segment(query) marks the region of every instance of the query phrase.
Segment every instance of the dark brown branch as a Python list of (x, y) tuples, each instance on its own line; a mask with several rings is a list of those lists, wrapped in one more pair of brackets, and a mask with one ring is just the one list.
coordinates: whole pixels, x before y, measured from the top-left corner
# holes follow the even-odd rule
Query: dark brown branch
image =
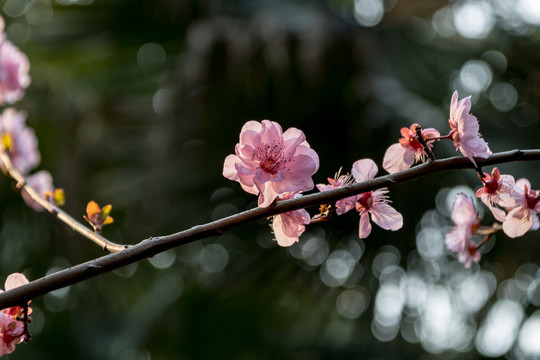
[[(209, 223), (170, 235), (150, 238), (119, 252), (107, 255), (46, 276), (14, 289), (0, 293), (0, 309), (19, 304), (50, 292), (88, 279), (111, 271), (126, 265), (148, 258), (172, 248), (213, 236), (218, 236), (233, 228), (277, 214), (301, 208), (313, 207), (324, 203), (328, 204), (349, 196), (385, 187), (390, 187), (437, 172), (457, 169), (474, 168), (473, 164), (465, 157), (454, 157), (449, 159), (435, 160), (398, 173), (378, 177), (371, 180), (324, 192), (304, 196), (299, 198), (283, 201), (266, 208), (255, 208)], [(535, 150), (516, 150), (494, 154), (489, 159), (476, 159), (479, 166), (485, 166), (517, 161), (540, 160), (540, 149)]]

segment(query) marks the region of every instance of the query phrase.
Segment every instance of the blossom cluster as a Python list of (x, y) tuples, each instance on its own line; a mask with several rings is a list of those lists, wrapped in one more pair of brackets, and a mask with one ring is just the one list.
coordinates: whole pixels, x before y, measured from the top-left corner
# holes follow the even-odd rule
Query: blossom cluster
[[(39, 193), (43, 195), (49, 192), (54, 192), (52, 177), (49, 172), (43, 170), (31, 175), (30, 172), (39, 165), (41, 158), (38, 148), (38, 141), (34, 131), (26, 125), (27, 114), (23, 111), (19, 111), (12, 107), (5, 107), (0, 116), (0, 128), (1, 150), (8, 156), (12, 166), (26, 178), (26, 182)], [(4, 31), (4, 21), (0, 16), (0, 106), (10, 105), (23, 98), (26, 88), (30, 85), (31, 79), (29, 73), (30, 66), (27, 56), (8, 40)], [(24, 189), (22, 195), (24, 200), (29, 206), (38, 211), (42, 211), (43, 207), (36, 203)], [(0, 166), (4, 172), (8, 169), (4, 160), (0, 158)]]
[[(524, 235), (527, 231), (539, 229), (540, 192), (532, 189), (529, 181), (525, 179), (515, 181), (512, 175), (501, 175), (498, 168), (494, 168), (490, 174), (483, 173), (474, 158), (488, 158), (492, 153), (487, 143), (480, 134), (478, 120), (471, 112), (471, 96), (459, 100), (458, 92), (454, 92), (451, 99), (448, 124), (450, 128), (444, 137), (439, 130), (432, 128), (424, 129), (417, 123), (401, 128), (401, 138), (387, 149), (383, 161), (383, 168), (391, 174), (406, 170), (418, 162), (434, 159), (433, 148), (436, 142), (446, 139), (451, 140), (454, 147), (469, 159), (478, 173), (483, 185), (475, 194), (488, 207), (496, 220), (502, 223), (487, 227), (481, 226), (473, 199), (463, 194), (458, 195), (453, 206), (451, 218), (455, 226), (446, 236), (446, 244), (449, 251), (456, 253), (459, 261), (467, 267), (480, 260), (481, 256), (478, 250), (496, 231), (503, 230), (506, 235), (512, 238)], [(306, 141), (304, 133), (293, 127), (284, 132), (279, 124), (267, 120), (261, 122), (249, 121), (242, 128), (239, 142), (235, 148), (235, 154), (229, 155), (225, 160), (223, 175), (227, 178), (238, 182), (245, 191), (258, 196), (258, 206), (267, 207), (275, 202), (300, 197), (302, 192), (311, 190), (314, 186), (312, 178), (319, 166), (318, 156)], [(272, 216), (272, 230), (279, 246), (290, 246), (299, 241), (299, 237), (310, 223), (327, 220), (332, 212), (341, 215), (355, 209), (360, 217), (358, 234), (360, 238), (367, 238), (372, 231), (371, 221), (386, 230), (398, 231), (403, 225), (403, 216), (389, 204), (388, 189), (382, 188), (338, 200), (333, 204), (321, 206), (321, 213), (311, 217), (304, 208)], [(341, 175), (341, 170), (325, 184), (318, 184), (317, 189), (323, 192), (374, 179), (378, 172), (378, 167), (372, 159), (362, 159), (354, 162), (350, 174)], [(472, 239), (477, 235), (485, 235), (484, 240), (478, 244)]]

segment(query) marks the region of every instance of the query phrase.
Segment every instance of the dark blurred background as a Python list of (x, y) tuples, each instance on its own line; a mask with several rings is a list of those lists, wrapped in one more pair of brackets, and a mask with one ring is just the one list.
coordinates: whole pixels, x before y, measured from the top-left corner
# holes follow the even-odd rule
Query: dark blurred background
[[(56, 186), (66, 189), (66, 211), (81, 219), (87, 202), (112, 203), (115, 222), (104, 229), (104, 235), (116, 242), (132, 244), (150, 236), (168, 234), (254, 207), (256, 198), (222, 176), (223, 161), (234, 149), (242, 125), (249, 120), (271, 119), (284, 126), (301, 128), (322, 161), (314, 182), (325, 183), (341, 166), (346, 173), (355, 160), (370, 157), (380, 165), (386, 148), (398, 140), (400, 128), (418, 122), (447, 134), (450, 97), (457, 88), (461, 98), (472, 94), (473, 111), (493, 152), (522, 148), (538, 148), (540, 92), (540, 4), (535, 0), (452, 1), (437, 0), (205, 0), (1, 0), (0, 7), (9, 38), (30, 58), (32, 83), (24, 99), (14, 106), (28, 112), (28, 123), (37, 133), (43, 163), (37, 168), (51, 171)], [(309, 226), (300, 243), (286, 249), (275, 246), (266, 220), (170, 251), (100, 277), (33, 300), (32, 342), (19, 346), (9, 359), (109, 359), (132, 360), (189, 359), (479, 359), (483, 358), (540, 359), (540, 240), (537, 231), (515, 240), (498, 234), (485, 248), (481, 263), (466, 270), (444, 247), (444, 235), (451, 229), (450, 210), (457, 192), (471, 194), (481, 185), (472, 170), (434, 174), (390, 189), (394, 207), (404, 215), (405, 225), (399, 232), (386, 232), (375, 226), (369, 239), (358, 239), (358, 215), (353, 212), (320, 225)], [(27, 209), (7, 178), (0, 179), (0, 273), (24, 272), (31, 280), (99, 256), (104, 252), (46, 214)], [(537, 162), (500, 165), (501, 172), (527, 178), (539, 187)], [(441, 158), (456, 155), (450, 143), (435, 147), (435, 155)], [(478, 204), (485, 225), (494, 219)]]

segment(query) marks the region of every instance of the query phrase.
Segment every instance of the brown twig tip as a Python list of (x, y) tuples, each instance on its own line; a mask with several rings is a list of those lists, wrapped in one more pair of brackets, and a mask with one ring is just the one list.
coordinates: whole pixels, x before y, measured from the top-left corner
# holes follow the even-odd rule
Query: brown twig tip
[(422, 146), (424, 151), (427, 155), (430, 161), (431, 161), (435, 160), (435, 156), (426, 142), (422, 133), (422, 129), (421, 125), (417, 125), (415, 129), (416, 133), (416, 139)]

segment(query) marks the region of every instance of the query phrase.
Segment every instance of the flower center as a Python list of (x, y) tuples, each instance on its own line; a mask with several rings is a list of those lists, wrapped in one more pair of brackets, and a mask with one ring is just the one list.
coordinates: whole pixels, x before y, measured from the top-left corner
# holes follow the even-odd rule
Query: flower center
[(530, 209), (534, 209), (540, 200), (540, 195), (535, 195), (533, 191), (528, 192), (530, 193), (526, 193), (525, 198), (526, 196), (527, 207)]
[(494, 180), (495, 179), (491, 179), (485, 182), (485, 187), (488, 193), (493, 194), (498, 190), (498, 181)]
[(273, 175), (274, 175), (279, 171), (280, 165), (279, 167), (280, 164), (279, 160), (277, 160), (271, 157), (265, 159), (264, 160), (260, 165), (263, 170)]
[(257, 148), (257, 154), (255, 155), (258, 159), (260, 168), (268, 174), (275, 175), (283, 169), (285, 163), (290, 162), (290, 158), (286, 156), (283, 152), (284, 149), (282, 143), (274, 141), (270, 144), (266, 144)]
[(413, 149), (423, 149), (423, 147), (421, 143), (417, 140), (417, 136), (415, 135), (413, 135), (408, 138), (409, 144)]
[(363, 193), (357, 201), (364, 209), (368, 210), (372, 207), (373, 203), (373, 199), (372, 192), (366, 192), (368, 193)]

